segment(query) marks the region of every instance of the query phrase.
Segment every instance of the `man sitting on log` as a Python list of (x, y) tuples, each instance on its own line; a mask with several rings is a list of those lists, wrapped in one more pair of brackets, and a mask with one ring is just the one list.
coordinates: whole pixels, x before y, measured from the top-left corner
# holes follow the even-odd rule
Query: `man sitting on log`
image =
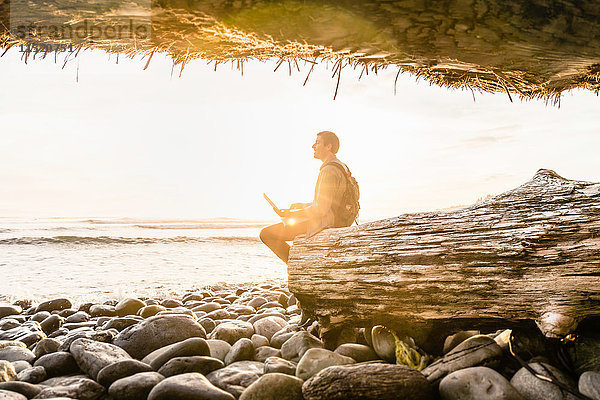
[(314, 151), (314, 158), (322, 161), (315, 189), (314, 199), (312, 203), (296, 203), (291, 205), (290, 209), (274, 210), (282, 217), (283, 222), (264, 228), (260, 233), (260, 239), (283, 261), (287, 264), (290, 248), (286, 241), (292, 241), (297, 236), (303, 234), (313, 235), (326, 228), (350, 226), (354, 221), (358, 210), (358, 187), (347, 166), (337, 159), (336, 154), (339, 148), (339, 138), (331, 131), (322, 131), (317, 134), (316, 140), (312, 147)]

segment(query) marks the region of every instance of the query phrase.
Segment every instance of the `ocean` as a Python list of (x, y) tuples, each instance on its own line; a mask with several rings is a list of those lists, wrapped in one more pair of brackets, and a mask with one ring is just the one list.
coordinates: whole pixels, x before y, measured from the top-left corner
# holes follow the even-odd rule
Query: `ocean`
[(167, 296), (222, 283), (234, 284), (284, 281), (287, 277), (286, 266), (259, 241), (258, 234), (270, 222), (220, 219), (181, 221), (92, 218), (0, 218), (0, 301), (11, 301), (22, 299), (44, 299), (66, 297), (76, 301), (97, 300), (130, 296)]

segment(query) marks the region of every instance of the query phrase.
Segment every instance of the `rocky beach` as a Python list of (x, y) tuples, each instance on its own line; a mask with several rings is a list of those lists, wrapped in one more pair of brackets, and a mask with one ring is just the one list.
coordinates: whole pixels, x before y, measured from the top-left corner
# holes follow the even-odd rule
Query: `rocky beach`
[(177, 298), (126, 298), (96, 303), (73, 304), (68, 298), (51, 299), (34, 304), (29, 299), (0, 306), (0, 399), (160, 400), (165, 399), (319, 400), (324, 399), (472, 399), (476, 400), (509, 399), (600, 399), (600, 340), (596, 321), (583, 322), (570, 340), (549, 340), (540, 334), (499, 329), (495, 332), (461, 331), (448, 336), (441, 354), (427, 354), (409, 337), (402, 337), (384, 326), (347, 327), (334, 339), (321, 340), (317, 321), (300, 326), (302, 309), (285, 285), (262, 284), (207, 288), (191, 292)]

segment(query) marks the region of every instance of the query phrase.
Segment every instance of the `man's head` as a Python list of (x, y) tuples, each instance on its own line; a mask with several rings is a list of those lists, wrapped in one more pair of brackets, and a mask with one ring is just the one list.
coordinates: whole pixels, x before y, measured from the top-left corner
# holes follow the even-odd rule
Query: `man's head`
[(322, 131), (317, 134), (316, 140), (312, 147), (314, 150), (314, 158), (324, 161), (330, 157), (338, 152), (339, 148), (339, 139), (335, 133), (328, 131)]

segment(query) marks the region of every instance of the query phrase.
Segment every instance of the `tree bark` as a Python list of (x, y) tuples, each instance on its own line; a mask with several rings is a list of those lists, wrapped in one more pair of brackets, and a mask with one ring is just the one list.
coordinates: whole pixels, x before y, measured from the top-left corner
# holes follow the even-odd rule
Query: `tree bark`
[(324, 333), (351, 323), (355, 326), (381, 324), (414, 337), (418, 342), (426, 339), (434, 327), (443, 325), (445, 332), (469, 327), (480, 328), (526, 324), (535, 319), (546, 335), (559, 336), (575, 328), (577, 322), (588, 316), (600, 314), (600, 183), (566, 180), (551, 170), (539, 170), (530, 181), (515, 189), (459, 210), (409, 214), (347, 228), (326, 230), (311, 238), (297, 237), (291, 250), (289, 264), (289, 288), (301, 302), (303, 310), (316, 316)]

